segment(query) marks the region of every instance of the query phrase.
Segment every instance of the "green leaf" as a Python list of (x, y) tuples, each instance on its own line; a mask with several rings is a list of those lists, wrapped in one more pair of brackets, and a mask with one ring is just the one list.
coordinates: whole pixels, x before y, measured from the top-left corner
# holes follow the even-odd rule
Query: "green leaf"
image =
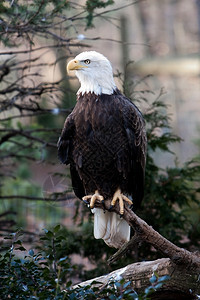
[(54, 233), (56, 233), (60, 230), (61, 226), (59, 224), (55, 226), (53, 230)]
[(167, 281), (171, 278), (170, 277), (169, 275), (165, 275), (163, 276), (159, 278), (158, 277), (158, 282), (162, 282)]
[(149, 280), (151, 284), (155, 283), (157, 280), (157, 276), (156, 278), (155, 273)]

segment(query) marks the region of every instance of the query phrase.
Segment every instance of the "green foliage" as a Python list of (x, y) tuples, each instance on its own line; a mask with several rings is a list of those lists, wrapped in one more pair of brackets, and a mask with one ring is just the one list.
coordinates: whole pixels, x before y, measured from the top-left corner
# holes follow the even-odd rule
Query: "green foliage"
[[(19, 238), (21, 234), (19, 232), (10, 235), (7, 239), (7, 245), (5, 253), (0, 256), (0, 269), (1, 285), (0, 289), (1, 299), (6, 299), (10, 298), (15, 299), (64, 299), (66, 292), (62, 290), (62, 286), (63, 282), (66, 282), (66, 276), (70, 274), (73, 267), (70, 266), (68, 257), (61, 257), (56, 254), (61, 245), (64, 238), (60, 235), (56, 235), (60, 229), (60, 226), (57, 226), (51, 231), (46, 230), (45, 235), (41, 237), (40, 242), (48, 242), (48, 246), (44, 250), (38, 251), (34, 249), (26, 250), (22, 244), (21, 240)], [(67, 285), (72, 285), (69, 281)]]
[[(173, 134), (170, 125), (170, 119), (166, 112), (168, 107), (162, 100), (163, 91), (161, 90), (160, 94), (152, 101), (146, 105), (144, 116), (146, 123), (147, 130), (148, 148), (145, 181), (145, 195), (141, 209), (138, 213), (147, 223), (152, 225), (154, 229), (179, 246), (189, 248), (194, 246), (199, 248), (198, 240), (193, 238), (200, 233), (199, 228), (196, 223), (200, 216), (192, 219), (191, 217), (194, 206), (199, 205), (200, 200), (199, 193), (200, 171), (200, 163), (195, 159), (188, 161), (181, 165), (177, 164), (177, 159), (175, 155), (171, 150), (171, 144), (178, 143), (182, 140), (177, 136)], [(174, 166), (165, 168), (158, 165), (156, 160), (159, 149), (164, 162), (167, 152), (174, 158)], [(160, 255), (146, 245), (139, 249), (139, 253), (140, 259), (151, 259), (156, 258)], [(143, 92), (139, 105), (141, 105), (147, 100)], [(137, 94), (133, 92), (133, 101)], [(190, 210), (191, 215), (188, 214)]]
[(130, 281), (126, 282), (120, 276), (118, 280), (112, 280), (100, 290), (98, 287), (98, 282), (92, 282), (96, 285), (88, 285), (84, 287), (79, 287), (73, 288), (72, 283), (70, 279), (76, 266), (71, 266), (70, 259), (67, 255), (63, 255), (65, 242), (67, 237), (63, 235), (63, 231), (59, 224), (51, 230), (44, 229), (45, 234), (40, 237), (39, 244), (36, 248), (26, 249), (22, 242), (23, 235), (20, 231), (11, 234), (5, 238), (6, 244), (0, 256), (0, 276), (1, 282), (0, 289), (1, 299), (46, 299), (52, 300), (65, 299), (69, 300), (76, 299), (111, 299), (122, 299), (127, 300), (131, 299), (146, 300), (151, 293), (160, 289), (165, 281), (169, 279), (168, 275), (160, 278), (154, 274), (150, 279), (150, 286), (146, 288), (142, 295), (138, 295), (133, 289)]
[[(33, 33), (45, 32), (49, 27), (52, 23), (52, 21), (56, 16), (56, 14), (63, 13), (63, 11), (70, 8), (69, 1), (61, 0), (43, 0), (27, 1), (29, 2), (16, 0), (14, 1), (3, 1), (0, 5), (1, 24), (0, 27), (0, 41), (2, 41), (5, 46), (18, 46), (23, 41), (19, 38), (22, 37), (26, 40), (31, 44), (33, 41), (30, 37), (28, 33), (30, 30)], [(16, 39), (16, 34), (18, 34), (18, 38)]]
[[(151, 122), (151, 126), (148, 130), (148, 145), (149, 149), (147, 159), (146, 175), (145, 196), (143, 207), (144, 213), (140, 214), (158, 230), (168, 238), (176, 243), (180, 241), (182, 235), (186, 234), (187, 236), (190, 228), (189, 221), (183, 212), (183, 208), (189, 206), (193, 203), (199, 203), (199, 199), (197, 189), (200, 176), (200, 166), (196, 161), (192, 160), (185, 163), (181, 166), (176, 165), (173, 167), (168, 167), (165, 169), (161, 168), (156, 165), (153, 151), (160, 149), (166, 152), (170, 152), (170, 143), (179, 142), (180, 138), (174, 135), (170, 132), (170, 128), (167, 122), (168, 120), (166, 116), (164, 119), (155, 107), (154, 102), (152, 105), (152, 110), (157, 110), (156, 116), (154, 112), (149, 120), (149, 114), (147, 120)], [(159, 124), (159, 128), (164, 128), (168, 130), (167, 134), (163, 133), (160, 137), (159, 135), (156, 136), (152, 133)], [(156, 105), (158, 109), (164, 106), (157, 101)], [(165, 155), (163, 151), (162, 155)]]
[(99, 0), (87, 0), (86, 3), (86, 10), (88, 13), (87, 17), (86, 18), (87, 22), (87, 26), (88, 28), (93, 27), (93, 23), (94, 13), (95, 9), (101, 8), (105, 8), (110, 5), (114, 4), (114, 1), (112, 0), (103, 1)]
[(156, 272), (154, 272), (154, 273), (150, 279), (149, 280), (149, 281), (151, 285), (145, 289), (144, 294), (141, 296), (143, 297), (142, 299), (150, 300), (151, 299), (150, 295), (154, 293), (160, 289), (163, 285), (165, 283), (170, 279), (170, 277), (169, 275), (165, 275), (161, 277), (160, 278)]
[[(30, 46), (34, 44), (33, 35), (44, 36), (51, 36), (55, 38), (56, 34), (50, 32), (50, 28), (52, 31), (52, 25), (57, 22), (61, 24), (66, 20), (70, 23), (76, 19), (71, 19), (69, 14), (70, 10), (81, 6), (72, 2), (64, 0), (29, 0), (28, 3), (25, 1), (16, 0), (14, 1), (2, 1), (0, 4), (0, 14), (1, 18), (0, 29), (0, 40), (5, 46), (9, 47), (18, 46), (22, 43), (22, 39), (26, 40)], [(102, 1), (100, 0), (87, 0), (83, 12), (87, 13), (85, 18), (86, 24), (86, 28), (92, 27), (94, 18), (95, 17), (94, 12), (96, 9), (105, 8), (110, 5), (115, 4), (113, 0)], [(59, 29), (55, 26), (55, 32)]]

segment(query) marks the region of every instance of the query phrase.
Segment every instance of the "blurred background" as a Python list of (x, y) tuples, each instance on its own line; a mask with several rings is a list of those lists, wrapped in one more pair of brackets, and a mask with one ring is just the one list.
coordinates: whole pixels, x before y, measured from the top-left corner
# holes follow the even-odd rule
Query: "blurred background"
[[(29, 245), (43, 229), (59, 223), (69, 230), (80, 231), (80, 224), (84, 224), (85, 216), (89, 221), (92, 217), (74, 196), (71, 186), (69, 168), (59, 164), (56, 145), (65, 119), (76, 103), (76, 94), (79, 84), (75, 76), (66, 74), (66, 62), (82, 51), (95, 50), (102, 53), (111, 61), (117, 84), (120, 90), (134, 99), (144, 115), (151, 113), (151, 104), (159, 97), (164, 105), (160, 107), (163, 119), (168, 116), (166, 128), (160, 119), (153, 128), (155, 136), (160, 137), (167, 132), (182, 139), (178, 142), (169, 141), (170, 151), (160, 147), (153, 149), (151, 156), (156, 164), (162, 171), (168, 168), (180, 168), (193, 159), (198, 162), (200, 151), (200, 38), (200, 0), (173, 0), (117, 1), (39, 1), (3, 1), (0, 5), (0, 149), (0, 232), (2, 237), (20, 227), (27, 234), (25, 240)], [(199, 205), (195, 205), (195, 230), (199, 229), (200, 212)], [(78, 253), (75, 259), (83, 264), (87, 261), (85, 268), (90, 269), (92, 263)], [(171, 207), (180, 213), (179, 204), (173, 202)], [(197, 199), (199, 199), (199, 185), (195, 183)], [(181, 239), (187, 242), (188, 236), (181, 235)], [(178, 176), (176, 172), (172, 180)]]

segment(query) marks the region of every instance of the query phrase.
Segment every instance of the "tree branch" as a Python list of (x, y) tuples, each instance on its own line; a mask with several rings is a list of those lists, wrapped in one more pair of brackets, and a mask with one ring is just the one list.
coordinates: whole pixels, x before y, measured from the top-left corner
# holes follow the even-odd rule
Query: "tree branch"
[(0, 141), (0, 145), (9, 140), (9, 139), (18, 135), (25, 137), (30, 140), (36, 141), (40, 143), (45, 144), (47, 146), (54, 147), (55, 149), (56, 145), (55, 143), (47, 142), (40, 138), (34, 136), (29, 133), (31, 132), (27, 132), (22, 130), (14, 130), (13, 128), (13, 132), (9, 133), (2, 137)]
[[(179, 247), (174, 244), (165, 238), (156, 231), (143, 220), (134, 213), (130, 208), (125, 205), (125, 209), (123, 217), (127, 222), (134, 230), (135, 234), (132, 241), (129, 242), (125, 245), (116, 253), (114, 259), (112, 256), (109, 260), (109, 264), (110, 263), (115, 260), (115, 257), (119, 258), (119, 256), (123, 255), (130, 247), (133, 243), (135, 241), (145, 242), (151, 245), (159, 251), (163, 253), (166, 257), (170, 258), (175, 264), (179, 265), (183, 265), (190, 269), (194, 269), (200, 272), (200, 256), (185, 249)], [(108, 210), (110, 206), (110, 201), (105, 201), (104, 205), (105, 205), (104, 209)], [(119, 215), (119, 208), (117, 204), (113, 210)], [(103, 208), (101, 204), (97, 203), (96, 206)]]
[(126, 243), (113, 255), (109, 258), (107, 262), (108, 262), (109, 265), (113, 264), (113, 263), (126, 254), (128, 250), (132, 249), (135, 244), (141, 243), (140, 237), (136, 234), (130, 239), (130, 241)]
[(25, 195), (10, 195), (0, 196), (0, 200), (9, 200), (18, 199), (22, 200), (39, 201), (45, 201), (50, 203), (53, 202), (58, 202), (72, 200), (74, 199), (74, 197), (73, 193), (69, 193), (64, 197), (50, 198), (50, 197), (48, 198), (44, 196), (45, 197), (38, 197)]

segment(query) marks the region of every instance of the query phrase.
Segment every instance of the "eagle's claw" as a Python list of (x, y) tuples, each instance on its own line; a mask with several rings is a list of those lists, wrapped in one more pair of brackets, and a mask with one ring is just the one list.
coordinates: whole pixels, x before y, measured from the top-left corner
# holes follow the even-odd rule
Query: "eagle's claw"
[(109, 209), (107, 210), (111, 211), (114, 206), (115, 205), (110, 205)]
[(114, 193), (111, 203), (111, 207), (113, 207), (118, 199), (119, 201), (119, 208), (120, 216), (123, 216), (124, 212), (124, 202), (126, 202), (131, 205), (132, 205), (132, 201), (127, 197), (123, 194), (122, 193), (120, 189), (119, 189)]
[[(90, 208), (94, 208), (94, 207), (96, 200), (98, 200), (102, 203), (104, 204), (104, 200), (103, 196), (100, 195), (98, 191), (94, 191), (96, 192), (92, 195), (87, 195), (82, 198), (83, 202), (87, 204), (90, 204)], [(90, 198), (90, 203), (89, 201)]]
[(83, 199), (83, 201), (87, 206), (89, 204), (88, 200)]

